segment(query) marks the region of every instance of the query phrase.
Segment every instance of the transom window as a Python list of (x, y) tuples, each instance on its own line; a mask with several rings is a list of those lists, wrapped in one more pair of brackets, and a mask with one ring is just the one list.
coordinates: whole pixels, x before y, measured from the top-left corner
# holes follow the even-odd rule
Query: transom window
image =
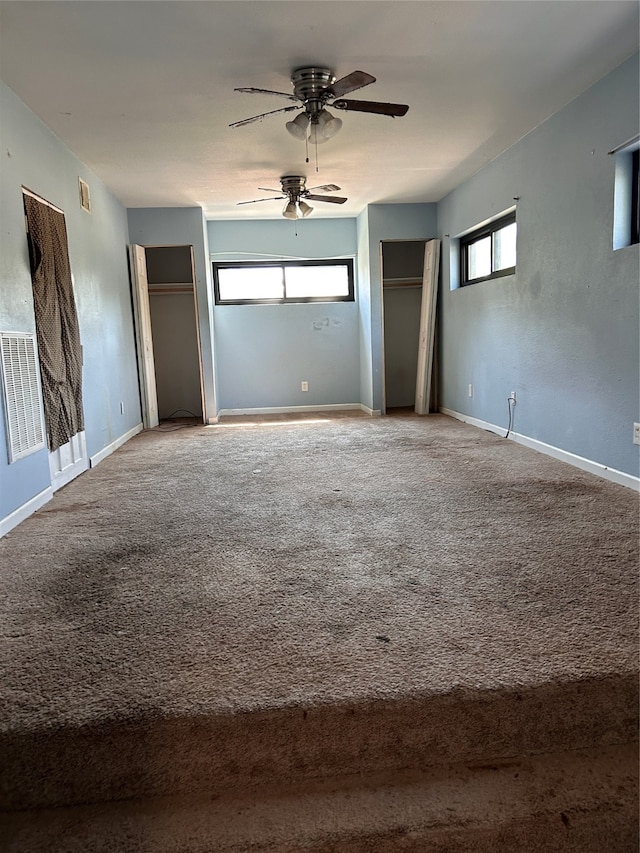
[(516, 265), (516, 245), (517, 229), (515, 212), (471, 232), (460, 239), (460, 282), (462, 286), (514, 273)]
[(216, 304), (275, 304), (284, 303), (354, 301), (353, 259), (340, 260), (286, 261), (274, 263), (238, 262), (213, 264), (215, 298)]

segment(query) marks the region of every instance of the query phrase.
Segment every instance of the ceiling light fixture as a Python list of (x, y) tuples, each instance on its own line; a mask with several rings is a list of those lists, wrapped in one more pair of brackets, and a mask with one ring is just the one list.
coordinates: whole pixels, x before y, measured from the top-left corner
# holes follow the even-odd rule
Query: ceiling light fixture
[(301, 216), (305, 218), (311, 214), (314, 209), (303, 200), (298, 201), (290, 200), (284, 209), (282, 215), (286, 218), (292, 220), (297, 220)]
[(327, 110), (323, 108), (318, 117), (318, 123), (322, 136), (329, 139), (336, 135), (342, 127), (342, 120), (332, 114)]
[(295, 202), (290, 200), (283, 211), (283, 216), (288, 219), (294, 220), (298, 218), (298, 214)]
[(293, 120), (286, 123), (286, 128), (290, 134), (301, 141), (307, 139), (312, 144), (316, 145), (324, 143), (337, 134), (342, 126), (342, 120), (332, 114), (327, 109), (323, 109), (310, 115), (305, 112), (300, 114)]
[(309, 123), (309, 118), (306, 113), (300, 113), (295, 119), (286, 123), (286, 128), (291, 135), (300, 140), (305, 140)]

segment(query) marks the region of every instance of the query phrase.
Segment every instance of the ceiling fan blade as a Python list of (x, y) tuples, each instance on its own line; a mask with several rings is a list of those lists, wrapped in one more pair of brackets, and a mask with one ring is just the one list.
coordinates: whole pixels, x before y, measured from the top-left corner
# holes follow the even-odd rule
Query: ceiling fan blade
[(341, 204), (347, 201), (347, 198), (343, 197), (333, 196), (328, 196), (309, 194), (305, 194), (304, 198), (315, 201), (326, 202), (338, 204)]
[(239, 88), (235, 88), (234, 91), (246, 93), (269, 94), (284, 97), (290, 100), (299, 100), (296, 96), (290, 93), (285, 93), (266, 89), (251, 87), (241, 87)]
[(395, 117), (405, 116), (409, 108), (408, 105), (367, 101), (362, 101), (343, 99), (333, 101), (332, 107), (342, 110), (356, 111), (379, 114)]
[(229, 127), (239, 127), (262, 119), (268, 116), (276, 114), (300, 109), (300, 105), (295, 105), (275, 110), (261, 114), (229, 124)]
[(328, 184), (324, 185), (318, 186), (308, 188), (310, 192), (316, 191), (329, 192), (335, 192), (340, 190), (340, 187), (334, 184)]
[(275, 197), (258, 199), (254, 200), (238, 202), (237, 205), (247, 204), (251, 204), (264, 201), (277, 200), (282, 200), (286, 198), (285, 196), (277, 196)]
[(372, 83), (377, 79), (371, 75), (361, 71), (355, 71), (338, 80), (327, 88), (332, 98), (339, 98), (349, 93)]
[(257, 188), (261, 191), (270, 192), (276, 192), (274, 193), (282, 192), (282, 190), (278, 190), (273, 188), (264, 188), (261, 187)]

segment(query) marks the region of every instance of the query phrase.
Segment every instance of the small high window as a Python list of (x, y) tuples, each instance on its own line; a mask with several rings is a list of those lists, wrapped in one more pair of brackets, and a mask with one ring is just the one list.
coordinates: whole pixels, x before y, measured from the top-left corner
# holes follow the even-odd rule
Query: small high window
[(613, 222), (613, 249), (619, 249), (640, 243), (640, 139), (636, 137), (608, 153), (615, 156), (614, 199)]
[(460, 238), (460, 284), (463, 286), (515, 273), (516, 261), (516, 245), (517, 229), (515, 211), (473, 231)]
[(640, 242), (640, 150), (636, 149), (632, 154), (632, 175), (631, 198), (631, 205), (630, 240), (631, 244), (636, 244)]
[(341, 260), (287, 261), (275, 263), (238, 262), (234, 263), (213, 263), (215, 299), (216, 304), (274, 304), (285, 303), (354, 301), (353, 259)]

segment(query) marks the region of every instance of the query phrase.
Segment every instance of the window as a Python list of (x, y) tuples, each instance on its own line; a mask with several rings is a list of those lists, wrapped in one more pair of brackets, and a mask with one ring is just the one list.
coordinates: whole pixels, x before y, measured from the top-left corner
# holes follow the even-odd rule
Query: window
[(215, 298), (216, 304), (267, 304), (319, 302), (354, 301), (354, 279), (352, 258), (342, 260), (286, 261), (275, 263), (264, 263), (242, 262), (213, 264)]
[(640, 206), (639, 202), (640, 190), (640, 150), (636, 149), (632, 154), (632, 173), (631, 196), (631, 223), (630, 244), (636, 244), (640, 242)]
[(615, 156), (614, 184), (613, 235), (613, 247), (615, 250), (638, 244), (640, 240), (640, 138), (636, 137), (608, 153)]
[(515, 273), (516, 262), (516, 246), (517, 226), (514, 212), (472, 232), (460, 238), (460, 282), (462, 286)]

